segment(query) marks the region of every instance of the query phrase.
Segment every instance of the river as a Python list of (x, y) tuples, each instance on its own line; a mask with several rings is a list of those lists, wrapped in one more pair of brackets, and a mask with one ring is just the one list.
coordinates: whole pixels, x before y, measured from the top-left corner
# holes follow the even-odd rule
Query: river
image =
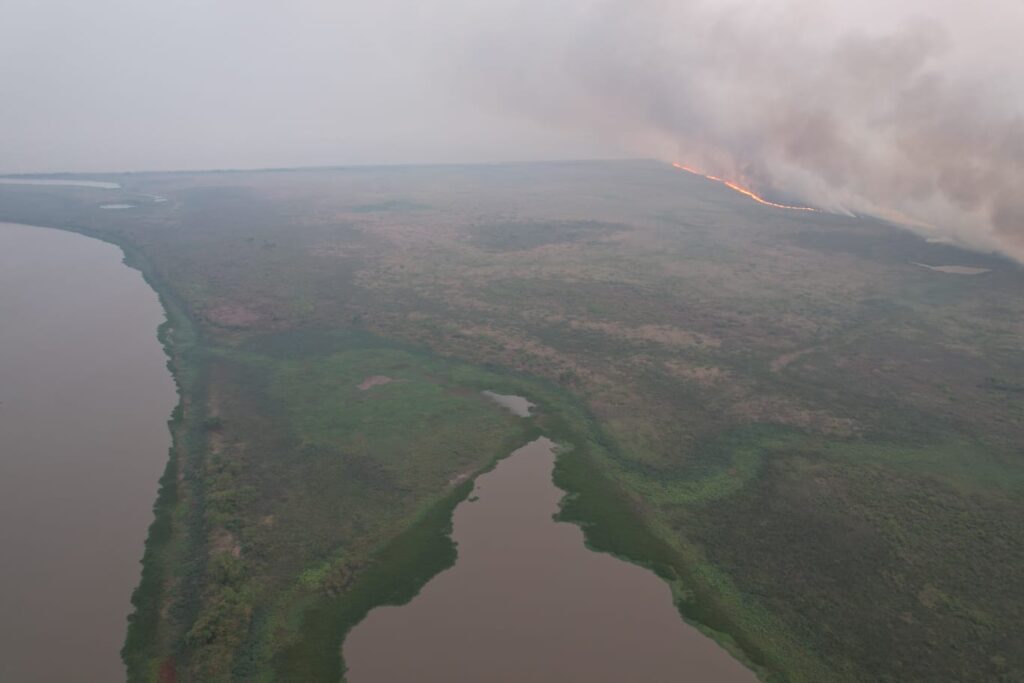
[(0, 680), (21, 683), (64, 681), (116, 682), (125, 679), (119, 652), (124, 640), (130, 595), (139, 578), (143, 544), (170, 441), (166, 422), (177, 399), (164, 354), (154, 333), (165, 317), (157, 297), (138, 272), (123, 265), (121, 251), (112, 245), (64, 231), (0, 223)]
[(434, 578), (408, 606), (375, 608), (348, 636), (343, 647), (348, 683), (487, 681), (491, 683), (563, 683), (567, 681), (661, 683), (756, 683), (756, 677), (711, 639), (683, 621), (673, 605), (669, 587), (649, 570), (586, 549), (580, 528), (551, 519), (563, 494), (551, 481), (555, 445), (543, 437), (514, 452), (493, 471), (478, 478), (472, 496), (455, 509), (452, 535), (459, 548), (455, 566)]

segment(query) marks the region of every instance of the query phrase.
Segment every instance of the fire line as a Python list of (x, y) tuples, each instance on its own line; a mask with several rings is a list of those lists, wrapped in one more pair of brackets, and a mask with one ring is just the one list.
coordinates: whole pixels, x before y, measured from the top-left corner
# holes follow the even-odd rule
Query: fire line
[(731, 181), (704, 173), (691, 167), (679, 163), (673, 162), (672, 166), (678, 169), (722, 184), (736, 192), (741, 194), (761, 204), (776, 208), (803, 211), (817, 212), (819, 210), (811, 207), (788, 205), (772, 202), (763, 198), (752, 191), (742, 187)]

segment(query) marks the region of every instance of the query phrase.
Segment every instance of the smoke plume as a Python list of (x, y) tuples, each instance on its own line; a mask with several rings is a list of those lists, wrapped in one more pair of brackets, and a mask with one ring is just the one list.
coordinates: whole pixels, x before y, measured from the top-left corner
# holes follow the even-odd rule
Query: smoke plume
[(866, 213), (902, 222), (931, 236), (1024, 259), (1024, 49), (1020, 37), (1024, 24), (1024, 5), (1016, 0), (900, 2), (865, 0), (852, 9), (850, 2), (634, 0), (558, 2), (538, 10), (537, 3), (509, 2), (468, 45), (460, 66), (476, 97), (494, 108), (517, 109), (531, 118), (590, 133), (631, 152), (682, 163), (737, 182), (769, 196), (801, 200), (831, 211)]

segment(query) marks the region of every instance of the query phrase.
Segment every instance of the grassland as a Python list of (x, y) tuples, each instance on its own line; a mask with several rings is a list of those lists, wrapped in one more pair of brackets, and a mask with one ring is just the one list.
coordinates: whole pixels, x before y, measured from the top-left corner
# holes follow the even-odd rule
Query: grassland
[[(163, 297), (171, 322), (162, 332), (183, 399), (170, 425), (176, 439), (156, 510), (125, 654), (133, 681), (334, 681), (343, 674), (339, 645), (347, 629), (376, 604), (405, 600), (454, 556), (444, 531), (469, 479), (540, 430), (571, 446), (557, 461), (557, 484), (571, 492), (561, 515), (584, 526), (590, 544), (650, 566), (671, 583), (681, 612), (771, 681), (1024, 681), (1024, 337), (1024, 273), (1012, 262), (932, 243), (877, 221), (774, 209), (754, 204), (718, 185), (651, 162), (121, 175), (122, 190), (0, 186), (0, 219), (75, 230), (117, 243)], [(525, 395), (542, 407), (537, 418), (521, 421), (480, 396), (482, 388)], [(978, 266), (991, 272), (966, 277), (929, 270), (918, 264)], [(97, 208), (113, 201), (137, 207), (112, 213)], [(359, 389), (375, 375), (394, 381)]]

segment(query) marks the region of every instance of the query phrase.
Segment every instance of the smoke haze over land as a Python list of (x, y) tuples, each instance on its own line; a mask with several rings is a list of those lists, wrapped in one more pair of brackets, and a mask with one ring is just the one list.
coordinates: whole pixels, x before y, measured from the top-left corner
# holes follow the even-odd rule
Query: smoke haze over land
[(685, 163), (783, 199), (800, 200), (832, 210), (870, 213), (913, 224), (931, 235), (1024, 257), (1024, 6), (1016, 0), (923, 0), (843, 2), (834, 1), (500, 0), (484, 3), (455, 0), (364, 4), (303, 0), (286, 4), (267, 0), (160, 3), (115, 0), (93, 2), (0, 0), (0, 83), (5, 97), (0, 113), (0, 172), (142, 169), (512, 160), (623, 156), (644, 156)]

